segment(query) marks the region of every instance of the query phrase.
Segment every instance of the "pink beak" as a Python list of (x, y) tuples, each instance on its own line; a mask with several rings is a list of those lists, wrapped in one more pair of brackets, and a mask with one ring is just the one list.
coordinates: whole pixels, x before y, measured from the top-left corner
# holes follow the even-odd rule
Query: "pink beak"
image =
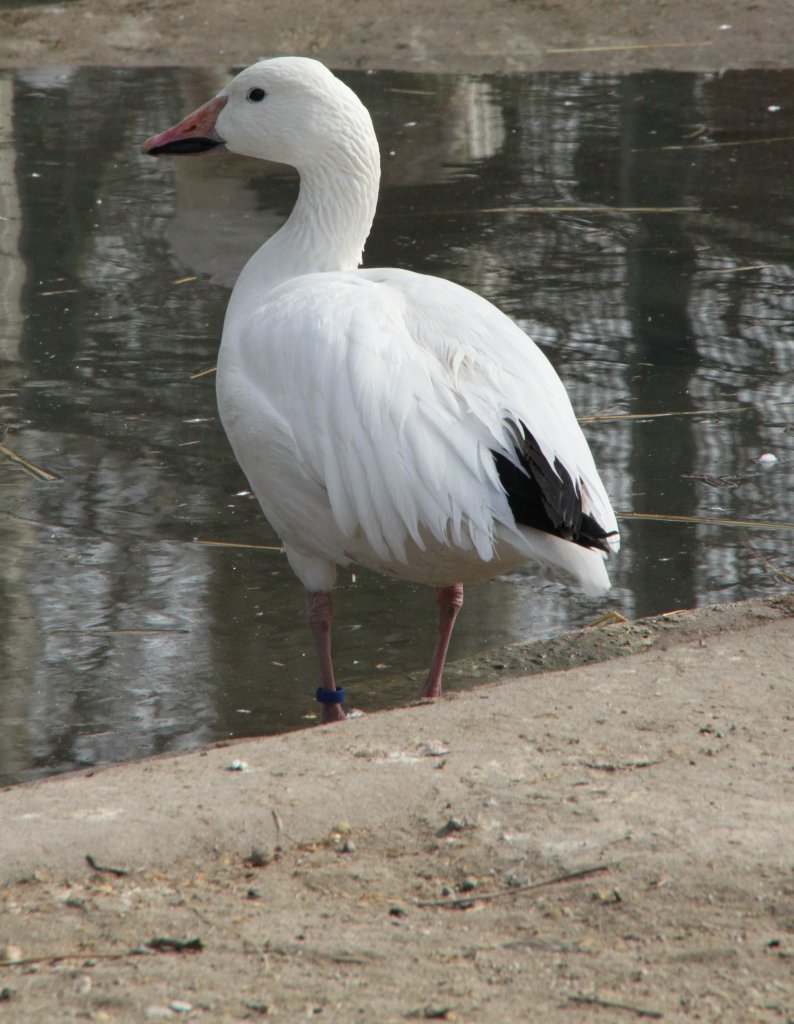
[(157, 135), (152, 136), (142, 144), (141, 151), (153, 156), (172, 154), (178, 155), (191, 154), (202, 154), (223, 147), (225, 143), (216, 130), (216, 119), (227, 102), (228, 96), (218, 96), (206, 103), (174, 126)]

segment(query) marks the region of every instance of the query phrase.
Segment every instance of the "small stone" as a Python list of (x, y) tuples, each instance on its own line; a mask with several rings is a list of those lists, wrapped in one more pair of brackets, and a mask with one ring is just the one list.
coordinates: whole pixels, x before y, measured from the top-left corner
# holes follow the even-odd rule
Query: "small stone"
[(169, 1005), (169, 1009), (177, 1013), (186, 1013), (191, 1011), (193, 1007), (191, 1003), (180, 1000), (173, 1000)]
[(438, 1020), (453, 1021), (457, 1019), (457, 1016), (451, 1007), (438, 1007), (428, 1006), (423, 1009), (422, 1016), (427, 1020)]
[(235, 759), (228, 765), (226, 770), (237, 772), (245, 772), (249, 770), (249, 764), (243, 760)]
[(523, 887), (529, 884), (529, 877), (517, 875), (512, 872), (508, 872), (505, 877), (505, 883), (507, 887), (514, 888), (518, 888)]
[(449, 753), (449, 746), (442, 741), (437, 739), (432, 739), (428, 741), (417, 743), (418, 752), (423, 756), (428, 757), (442, 757)]
[(463, 831), (465, 826), (460, 820), (454, 817), (450, 817), (446, 823), (436, 832), (436, 836), (446, 836), (450, 834)]
[(22, 949), (17, 945), (10, 943), (0, 946), (0, 961), (3, 961), (7, 963), (19, 963), (22, 959)]

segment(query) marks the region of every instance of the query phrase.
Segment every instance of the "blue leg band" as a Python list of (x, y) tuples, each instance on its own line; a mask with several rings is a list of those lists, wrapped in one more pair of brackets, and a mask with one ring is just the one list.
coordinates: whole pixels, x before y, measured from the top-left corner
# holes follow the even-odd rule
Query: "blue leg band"
[(338, 688), (334, 690), (329, 690), (319, 686), (316, 692), (316, 700), (322, 703), (342, 703), (345, 698), (345, 692), (344, 688)]

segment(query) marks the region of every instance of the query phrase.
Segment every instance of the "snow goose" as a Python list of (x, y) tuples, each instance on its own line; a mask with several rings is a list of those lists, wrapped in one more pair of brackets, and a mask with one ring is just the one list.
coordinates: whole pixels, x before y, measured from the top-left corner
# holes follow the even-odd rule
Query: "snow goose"
[(141, 148), (152, 155), (230, 152), (293, 165), (300, 174), (300, 192), (288, 221), (248, 260), (233, 289), (224, 324), (217, 369), (217, 406), (231, 446), (307, 595), (309, 623), (318, 649), (322, 722), (344, 719), (344, 691), (335, 684), (331, 655), (332, 589), (338, 567), (357, 563), (388, 575), (434, 586), (439, 613), (436, 646), (421, 697), (439, 697), (444, 663), (465, 583), (485, 580), (526, 562), (563, 572), (590, 595), (609, 588), (604, 558), (619, 547), (616, 519), (563, 385), (546, 357), (517, 325), (484, 298), (449, 281), (400, 269), (358, 269), (375, 212), (379, 183), (379, 148), (369, 114), (355, 94), (318, 61), (292, 57), (261, 61), (240, 73), (214, 98), (173, 127), (147, 140)]

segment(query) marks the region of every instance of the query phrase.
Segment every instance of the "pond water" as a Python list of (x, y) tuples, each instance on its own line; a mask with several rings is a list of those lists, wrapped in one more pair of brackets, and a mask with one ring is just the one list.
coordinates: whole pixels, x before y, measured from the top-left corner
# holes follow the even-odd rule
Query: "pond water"
[[(184, 748), (221, 737), (270, 733), (306, 724), (317, 679), (302, 594), (234, 461), (215, 413), (212, 369), (230, 284), (247, 256), (286, 217), (296, 184), (288, 171), (231, 156), (197, 160), (155, 160), (138, 154), (138, 144), (214, 94), (229, 72), (59, 69), (0, 74), (0, 425), (4, 446), (0, 477), (0, 778), (6, 782), (69, 768)], [(383, 150), (384, 184), (365, 263), (400, 266), (448, 277), (487, 295), (525, 327), (555, 363), (581, 416), (633, 413), (585, 425), (606, 485), (619, 511), (773, 524), (765, 528), (622, 518), (623, 551), (612, 565), (613, 592), (598, 602), (523, 573), (469, 589), (450, 657), (579, 626), (610, 607), (630, 617), (778, 591), (794, 571), (790, 523), (794, 515), (794, 72), (478, 77), (358, 73), (343, 75), (371, 108)], [(433, 641), (434, 610), (428, 590), (362, 573), (342, 573), (337, 599), (336, 662), (353, 704), (366, 710), (408, 701), (417, 687), (405, 674), (425, 667)], [(38, 479), (8, 457), (10, 451), (59, 477)], [(778, 457), (769, 467), (757, 461), (763, 451)]]

